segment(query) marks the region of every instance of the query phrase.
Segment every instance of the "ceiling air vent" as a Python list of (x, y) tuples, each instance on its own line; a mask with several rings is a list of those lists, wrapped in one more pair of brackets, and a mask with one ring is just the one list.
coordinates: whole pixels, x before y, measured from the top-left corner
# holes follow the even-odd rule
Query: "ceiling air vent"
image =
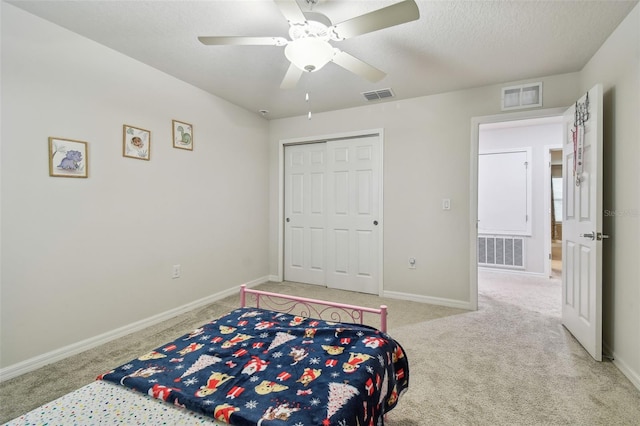
[(362, 93), (365, 98), (369, 101), (378, 100), (387, 98), (394, 97), (394, 95), (391, 89), (387, 88), (388, 89), (384, 89), (366, 92)]

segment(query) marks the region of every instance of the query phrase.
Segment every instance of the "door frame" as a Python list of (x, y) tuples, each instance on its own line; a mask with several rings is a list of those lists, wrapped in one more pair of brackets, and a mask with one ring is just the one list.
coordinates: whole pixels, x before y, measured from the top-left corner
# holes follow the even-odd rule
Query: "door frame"
[(379, 282), (378, 295), (383, 294), (384, 284), (383, 266), (384, 256), (384, 206), (383, 202), (384, 162), (384, 128), (375, 128), (373, 129), (304, 137), (283, 139), (279, 141), (278, 146), (278, 223), (277, 227), (278, 243), (277, 281), (282, 282), (284, 278), (284, 195), (285, 191), (284, 172), (285, 159), (284, 156), (285, 146), (289, 145), (308, 144), (326, 142), (331, 140), (350, 139), (365, 137), (376, 136), (379, 138), (380, 152), (379, 195), (379, 240), (377, 262), (378, 260), (378, 270)]
[(563, 146), (561, 145), (544, 145), (544, 164), (548, 165), (548, 169), (544, 176), (544, 207), (545, 215), (544, 228), (545, 250), (544, 254), (545, 262), (545, 276), (551, 277), (552, 273), (552, 262), (551, 255), (552, 251), (551, 206), (551, 151), (558, 151), (562, 152)]
[(559, 107), (557, 108), (552, 108), (504, 113), (486, 116), (471, 117), (470, 158), (470, 170), (469, 229), (470, 245), (469, 268), (469, 280), (470, 284), (469, 289), (469, 304), (471, 310), (478, 310), (478, 281), (477, 246), (478, 230), (477, 226), (478, 216), (478, 167), (479, 145), (479, 127), (483, 124), (541, 118), (562, 116), (567, 107)]

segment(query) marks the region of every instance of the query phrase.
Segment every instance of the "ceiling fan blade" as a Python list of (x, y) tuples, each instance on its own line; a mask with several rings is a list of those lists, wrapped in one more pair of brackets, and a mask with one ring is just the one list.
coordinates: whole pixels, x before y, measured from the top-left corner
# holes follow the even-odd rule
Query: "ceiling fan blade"
[(334, 25), (332, 28), (338, 40), (342, 40), (408, 22), (419, 19), (420, 15), (418, 7), (414, 0), (404, 0), (404, 1), (353, 18)]
[(343, 51), (338, 51), (333, 58), (332, 61), (338, 65), (372, 82), (377, 82), (386, 76), (386, 73), (366, 63)]
[(295, 88), (299, 80), (303, 73), (303, 71), (292, 63), (291, 63), (282, 81), (280, 88), (283, 89), (291, 89)]
[(198, 37), (198, 40), (205, 45), (265, 45), (284, 46), (289, 42), (285, 38), (281, 37), (256, 37), (234, 36), (205, 36), (203, 37)]
[(274, 0), (284, 17), (291, 23), (305, 23), (306, 19), (296, 0)]

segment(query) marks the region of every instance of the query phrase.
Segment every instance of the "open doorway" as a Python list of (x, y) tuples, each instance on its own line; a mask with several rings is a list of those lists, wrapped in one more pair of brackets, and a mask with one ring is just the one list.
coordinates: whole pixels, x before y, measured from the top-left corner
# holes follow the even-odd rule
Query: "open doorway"
[[(541, 275), (546, 280), (559, 282), (561, 299), (556, 302), (561, 305), (561, 322), (596, 361), (602, 360), (602, 241), (609, 236), (602, 233), (602, 119), (603, 114), (602, 97), (602, 85), (598, 84), (576, 102), (575, 107), (535, 110), (471, 118), (471, 206), (470, 225), (471, 244), (470, 304), (474, 309), (478, 309), (480, 294), (479, 276), (482, 268), (478, 266), (478, 229), (478, 165), (480, 130), (483, 124), (525, 120), (536, 118), (561, 117), (561, 140), (552, 144), (560, 144), (563, 148), (563, 187), (562, 240), (563, 266), (560, 280)], [(532, 215), (544, 225), (552, 223), (544, 215), (538, 216)], [(544, 190), (532, 190), (534, 194), (544, 194)], [(580, 108), (590, 111), (580, 116)], [(551, 247), (549, 235), (547, 247)]]
[[(477, 232), (478, 289), (480, 293), (497, 291), (496, 282), (505, 281), (505, 291), (518, 292), (524, 281), (516, 275), (544, 283), (551, 278), (560, 286), (562, 254), (562, 193), (561, 189), (562, 171), (562, 117), (557, 115), (537, 118), (528, 118), (480, 123), (478, 131), (478, 218)], [(559, 169), (551, 165), (559, 154)], [(552, 302), (559, 309), (562, 301), (559, 297)], [(505, 280), (496, 280), (502, 276)]]
[(562, 148), (557, 148), (549, 149), (549, 185), (548, 189), (549, 193), (547, 196), (549, 200), (549, 222), (550, 236), (549, 240), (551, 245), (549, 252), (549, 259), (550, 263), (549, 270), (549, 277), (561, 279), (563, 262), (562, 255), (562, 227), (563, 207)]

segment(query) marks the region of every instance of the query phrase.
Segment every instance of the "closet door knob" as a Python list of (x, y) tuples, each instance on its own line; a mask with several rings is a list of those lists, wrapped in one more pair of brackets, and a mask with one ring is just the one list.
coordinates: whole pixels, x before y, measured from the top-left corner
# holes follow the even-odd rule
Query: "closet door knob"
[(377, 226), (378, 225), (378, 221), (376, 220), (374, 220), (373, 223), (374, 226)]

